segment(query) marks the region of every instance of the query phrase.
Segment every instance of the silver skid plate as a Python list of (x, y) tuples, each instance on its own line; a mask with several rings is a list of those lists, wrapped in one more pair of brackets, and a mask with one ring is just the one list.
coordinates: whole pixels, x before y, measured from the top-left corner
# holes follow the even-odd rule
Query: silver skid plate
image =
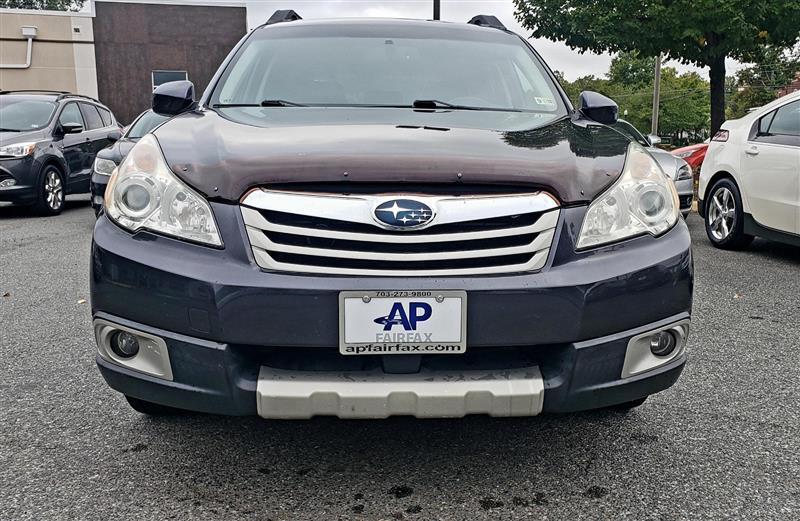
[(544, 396), (543, 378), (538, 367), (498, 371), (438, 372), (424, 372), (413, 374), (386, 374), (380, 371), (368, 372), (321, 372), (287, 371), (261, 366), (257, 388), (257, 410), (261, 417), (279, 419), (304, 419), (319, 415), (336, 416), (343, 418), (384, 418), (395, 415), (408, 415), (422, 418), (445, 417), (460, 417), (470, 414), (487, 414), (493, 416), (532, 416), (541, 413)]

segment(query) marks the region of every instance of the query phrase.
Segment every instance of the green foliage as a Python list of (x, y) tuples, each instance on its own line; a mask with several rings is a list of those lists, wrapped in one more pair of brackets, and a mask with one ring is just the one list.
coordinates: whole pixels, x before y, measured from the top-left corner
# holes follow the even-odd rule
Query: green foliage
[(660, 134), (673, 136), (673, 142), (681, 140), (682, 133), (699, 137), (698, 141), (704, 138), (710, 124), (710, 106), (709, 83), (695, 72), (678, 75), (676, 70), (672, 68), (664, 68), (662, 72), (662, 93), (660, 105), (659, 128)]
[(78, 11), (81, 9), (85, 0), (0, 0), (0, 8), (34, 9), (41, 10)]
[[(598, 78), (594, 76), (582, 77), (571, 83), (562, 79), (561, 83), (573, 103), (577, 105), (580, 93), (585, 90), (595, 91), (614, 99), (620, 107), (620, 115), (646, 135), (651, 129), (654, 60), (650, 59), (643, 59), (634, 53), (620, 53), (612, 62), (607, 78)], [(660, 112), (660, 135), (670, 136), (674, 144), (682, 143), (686, 141), (700, 141), (707, 135), (710, 121), (709, 86), (707, 81), (695, 73), (680, 74), (673, 68), (666, 67), (662, 69)]]
[(749, 109), (761, 106), (774, 100), (778, 95), (781, 88), (792, 82), (800, 71), (800, 48), (788, 53), (773, 47), (766, 47), (757, 62), (751, 66), (737, 72), (736, 77), (732, 80), (729, 92), (733, 92), (727, 110), (727, 117), (732, 118), (739, 118), (745, 115)]
[(800, 0), (652, 0), (645, 2), (637, 0), (515, 0), (516, 16), (523, 26), (531, 30), (534, 37), (562, 41), (574, 49), (599, 53), (638, 52), (642, 57), (657, 56), (661, 53), (670, 58), (711, 68), (713, 106), (712, 115), (712, 128), (718, 127), (724, 117), (724, 58), (729, 57), (751, 62), (769, 44), (781, 49), (793, 46), (800, 40)]
[(747, 61), (766, 44), (786, 47), (794, 45), (800, 37), (800, 2), (795, 0), (653, 0), (646, 2), (639, 0), (515, 0), (517, 20), (533, 31), (533, 36), (563, 41), (572, 48), (602, 52), (638, 51), (642, 56), (655, 56), (663, 52), (671, 58), (709, 67), (718, 56), (725, 56)]
[(614, 58), (611, 63), (608, 75), (610, 81), (617, 84), (624, 85), (634, 88), (642, 88), (652, 84), (655, 65), (655, 58), (651, 57), (641, 57), (638, 52), (632, 52), (628, 53), (621, 53)]

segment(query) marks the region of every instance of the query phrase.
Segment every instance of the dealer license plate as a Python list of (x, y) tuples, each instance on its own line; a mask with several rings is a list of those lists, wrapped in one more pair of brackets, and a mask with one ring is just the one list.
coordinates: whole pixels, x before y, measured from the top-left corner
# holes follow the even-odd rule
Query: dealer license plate
[(351, 291), (341, 292), (339, 297), (340, 329), (340, 353), (344, 355), (440, 354), (460, 354), (466, 352), (466, 316), (467, 296), (465, 291)]

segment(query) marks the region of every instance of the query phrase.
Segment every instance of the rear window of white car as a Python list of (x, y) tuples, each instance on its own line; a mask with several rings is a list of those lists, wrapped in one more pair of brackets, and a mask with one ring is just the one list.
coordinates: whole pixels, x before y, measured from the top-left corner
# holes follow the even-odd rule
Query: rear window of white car
[(800, 136), (800, 99), (784, 106), (777, 110), (768, 131), (771, 134), (781, 135)]

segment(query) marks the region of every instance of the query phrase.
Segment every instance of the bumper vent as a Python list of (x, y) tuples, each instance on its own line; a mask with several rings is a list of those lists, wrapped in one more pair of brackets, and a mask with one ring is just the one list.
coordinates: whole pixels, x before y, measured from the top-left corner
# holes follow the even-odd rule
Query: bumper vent
[[(279, 191), (255, 190), (244, 198), (241, 209), (256, 262), (261, 268), (278, 271), (339, 275), (406, 276), (449, 276), (497, 274), (539, 270), (545, 265), (552, 244), (559, 215), (558, 205), (552, 197), (544, 193), (470, 196), (415, 196), (404, 194), (395, 196), (310, 194)], [(409, 198), (421, 201), (435, 210), (435, 217), (427, 227), (414, 230), (393, 230), (382, 227), (374, 217), (375, 207), (393, 198)]]

